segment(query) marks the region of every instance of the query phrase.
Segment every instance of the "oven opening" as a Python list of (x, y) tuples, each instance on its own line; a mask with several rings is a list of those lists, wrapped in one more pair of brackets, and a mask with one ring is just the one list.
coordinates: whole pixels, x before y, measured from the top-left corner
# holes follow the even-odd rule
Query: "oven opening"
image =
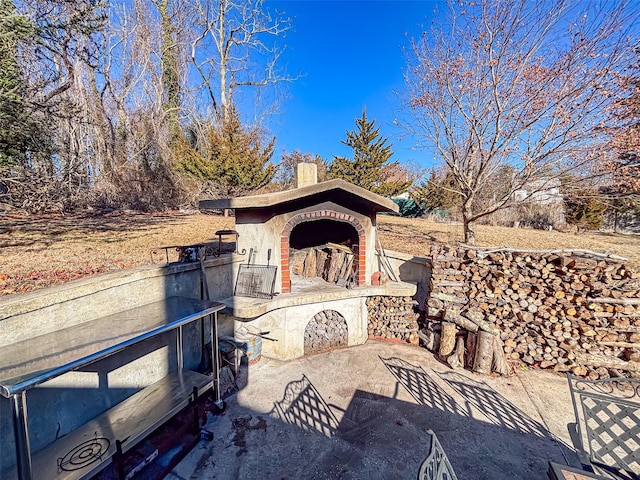
[(359, 235), (355, 227), (349, 223), (325, 219), (319, 219), (315, 221), (304, 222), (296, 226), (291, 232), (289, 240), (290, 252), (289, 258), (292, 262), (292, 274), (306, 278), (320, 278), (329, 283), (347, 287), (357, 284), (358, 254)]

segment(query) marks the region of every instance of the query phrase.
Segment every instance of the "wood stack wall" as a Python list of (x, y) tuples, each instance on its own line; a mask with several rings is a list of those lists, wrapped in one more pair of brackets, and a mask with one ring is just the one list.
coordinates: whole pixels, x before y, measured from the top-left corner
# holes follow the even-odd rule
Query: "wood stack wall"
[[(595, 379), (617, 375), (640, 376), (640, 274), (629, 269), (618, 259), (593, 252), (521, 252), (504, 249), (487, 250), (433, 246), (430, 252), (432, 275), (427, 303), (427, 322), (420, 334), (426, 346), (438, 351), (442, 359), (465, 364), (477, 371), (507, 372), (499, 357), (512, 366), (519, 364), (564, 371)], [(494, 365), (477, 365), (478, 359), (463, 359), (462, 351), (473, 357), (480, 348), (479, 336), (496, 336), (490, 341), (489, 354), (493, 348)], [(461, 336), (463, 343), (456, 350), (458, 359), (452, 350)], [(441, 348), (440, 335), (445, 345)]]
[(418, 345), (418, 321), (419, 315), (416, 311), (417, 302), (410, 297), (379, 296), (367, 297), (366, 303), (368, 312), (368, 333), (370, 337), (377, 338), (394, 340), (406, 342)]

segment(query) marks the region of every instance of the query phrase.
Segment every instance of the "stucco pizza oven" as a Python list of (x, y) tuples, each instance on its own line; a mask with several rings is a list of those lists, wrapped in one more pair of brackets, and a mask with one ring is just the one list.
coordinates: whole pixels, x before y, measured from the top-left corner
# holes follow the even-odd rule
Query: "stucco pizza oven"
[[(316, 183), (316, 164), (300, 164), (296, 166), (295, 188), (286, 191), (254, 196), (208, 200), (200, 202), (200, 209), (234, 209), (239, 248), (251, 253), (251, 262), (258, 265), (278, 266), (275, 278), (275, 296), (271, 299), (234, 297), (219, 299), (228, 305), (226, 315), (236, 331), (241, 326), (251, 326), (261, 331), (267, 331), (277, 342), (263, 342), (264, 355), (285, 359), (300, 357), (306, 351), (304, 343), (305, 329), (309, 323), (327, 318), (337, 318), (341, 324), (346, 323), (348, 346), (364, 343), (367, 337), (367, 314), (365, 300), (368, 295), (414, 295), (415, 285), (392, 281), (384, 287), (371, 287), (372, 275), (381, 269), (376, 252), (376, 214), (380, 212), (397, 212), (398, 206), (391, 200), (339, 179)], [(322, 247), (328, 244), (338, 245), (354, 257), (348, 282), (327, 283), (319, 279), (312, 281), (293, 271), (294, 255), (313, 247)], [(232, 281), (237, 281), (237, 270)], [(385, 292), (374, 290), (383, 288)]]

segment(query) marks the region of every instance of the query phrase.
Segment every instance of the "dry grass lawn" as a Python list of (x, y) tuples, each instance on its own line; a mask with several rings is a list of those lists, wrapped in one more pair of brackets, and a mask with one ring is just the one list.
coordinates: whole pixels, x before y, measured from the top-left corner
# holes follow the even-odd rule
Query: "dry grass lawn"
[[(234, 228), (234, 219), (208, 215), (186, 215), (175, 213), (116, 213), (100, 216), (28, 216), (0, 215), (0, 296), (30, 291), (90, 275), (153, 263), (149, 251), (155, 247), (201, 243), (214, 241), (216, 230)], [(592, 233), (578, 235), (562, 233), (500, 227), (478, 226), (477, 231), (478, 244), (485, 246), (504, 246), (532, 249), (582, 248), (612, 253), (629, 258), (628, 265), (640, 270), (640, 236)], [(422, 219), (410, 219), (380, 215), (378, 224), (382, 243), (385, 248), (418, 255), (427, 255), (432, 244), (436, 242), (455, 244), (463, 239), (461, 224), (432, 222)], [(155, 256), (155, 262), (164, 262), (164, 255)]]

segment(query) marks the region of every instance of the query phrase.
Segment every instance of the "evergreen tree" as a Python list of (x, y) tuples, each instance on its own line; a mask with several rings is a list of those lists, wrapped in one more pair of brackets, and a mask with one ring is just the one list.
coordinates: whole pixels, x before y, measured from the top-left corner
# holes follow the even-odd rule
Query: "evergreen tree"
[(203, 181), (210, 192), (221, 197), (230, 197), (244, 195), (262, 188), (272, 181), (278, 168), (270, 162), (274, 152), (275, 136), (265, 147), (259, 131), (243, 127), (235, 111), (231, 110), (227, 119), (220, 127), (210, 126), (206, 146), (198, 151), (185, 139), (180, 140), (176, 148), (177, 170)]
[(27, 19), (17, 15), (13, 0), (0, 0), (0, 168), (12, 166), (25, 163), (27, 155), (38, 147), (38, 137), (42, 136), (42, 129), (38, 122), (30, 113), (24, 98), (26, 88), (22, 75), (22, 71), (16, 57), (19, 44), (33, 37), (36, 29)]
[(429, 172), (429, 177), (425, 180), (412, 191), (411, 196), (421, 207), (430, 212), (439, 210), (446, 211), (451, 211), (460, 204), (460, 199), (459, 188), (453, 175), (450, 171), (440, 175), (434, 168)]
[(567, 224), (576, 226), (579, 230), (596, 230), (600, 228), (604, 221), (604, 214), (607, 208), (607, 204), (605, 200), (598, 195), (595, 191), (583, 190), (564, 195), (565, 216)]
[(343, 143), (353, 149), (353, 159), (335, 156), (329, 168), (329, 174), (331, 178), (339, 178), (381, 195), (391, 197), (404, 192), (410, 187), (412, 182), (407, 180), (403, 175), (399, 175), (403, 170), (397, 162), (388, 163), (393, 154), (390, 144), (386, 144), (389, 138), (381, 137), (375, 120), (368, 121), (366, 114), (366, 109), (363, 109), (362, 116), (356, 119), (356, 130), (346, 132), (347, 138)]

